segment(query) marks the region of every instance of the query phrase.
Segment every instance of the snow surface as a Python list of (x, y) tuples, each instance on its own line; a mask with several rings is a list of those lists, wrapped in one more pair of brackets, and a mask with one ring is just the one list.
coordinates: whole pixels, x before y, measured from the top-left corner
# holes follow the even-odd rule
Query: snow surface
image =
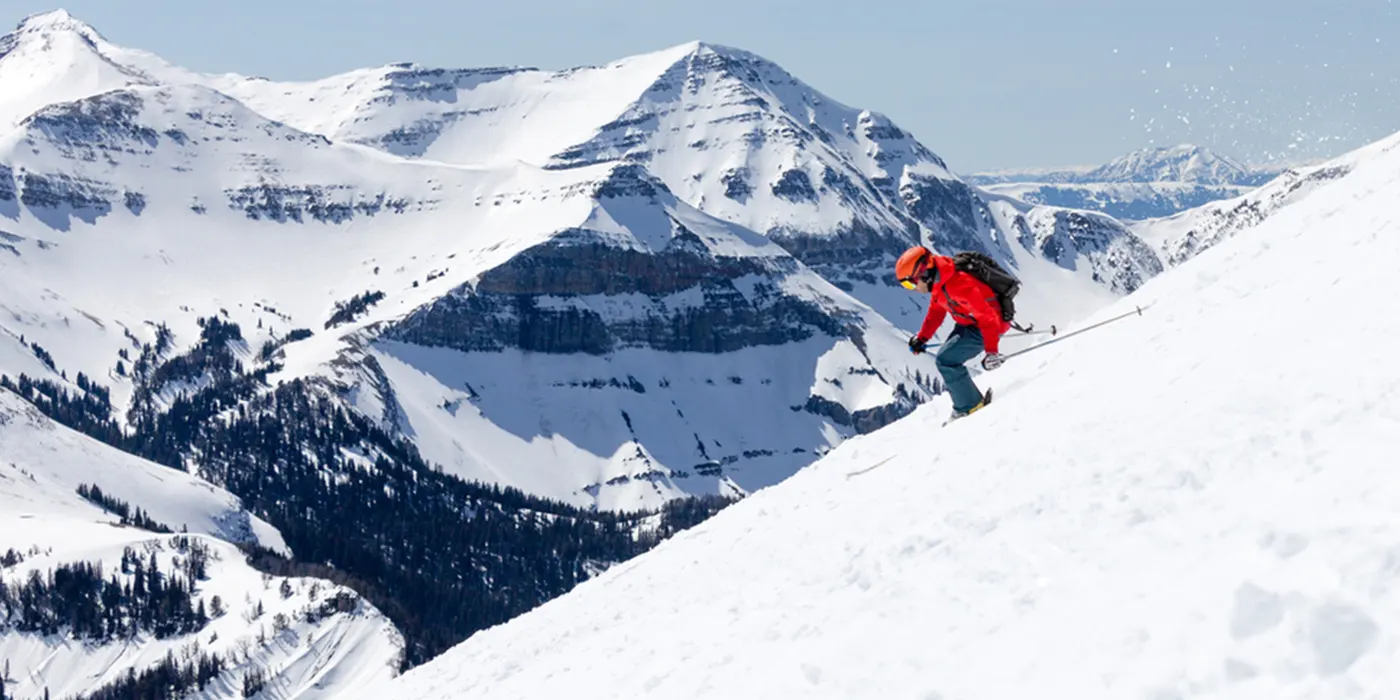
[[(340, 141), (381, 143), (391, 152), (437, 161), (472, 164), (523, 161), (541, 165), (553, 155), (592, 136), (600, 126), (617, 118), (663, 73), (697, 45), (692, 43), (618, 60), (602, 66), (579, 68), (559, 73), (519, 68), (444, 70), (409, 63), (357, 70), (311, 82), (284, 82), (226, 78), (210, 84), (273, 119)], [(398, 145), (384, 140), (394, 135), (417, 136), (415, 141)]]
[(207, 79), (173, 66), (146, 52), (112, 45), (93, 28), (62, 9), (28, 16), (18, 24), (14, 31), (0, 39), (0, 83), (6, 87), (0, 102), (0, 131), (9, 130), (34, 111), (50, 104), (84, 98), (107, 91), (135, 85), (150, 85), (158, 81)]
[[(310, 623), (296, 618), (299, 611), (350, 590), (311, 578), (287, 578), (293, 594), (285, 599), (279, 591), (283, 578), (265, 576), (244, 564), (244, 555), (228, 541), (252, 541), (286, 553), (280, 533), (243, 509), (234, 495), (194, 477), (123, 453), (50, 421), (12, 393), (0, 389), (0, 550), (14, 549), (26, 557), (22, 563), (0, 570), (0, 581), (11, 586), (23, 584), (31, 571), (45, 572), (63, 563), (100, 562), (108, 575), (119, 572), (123, 549), (131, 547), (146, 561), (153, 551), (166, 571), (179, 556), (174, 540), (182, 535), (163, 535), (119, 524), (119, 519), (77, 495), (78, 484), (91, 484), (177, 531), (187, 526), (191, 537), (211, 547), (208, 580), (198, 583), (196, 598), (209, 609), (217, 595), (228, 612), (197, 633), (159, 640), (144, 632), (133, 639), (100, 644), (0, 629), (0, 658), (9, 663), (8, 697), (68, 697), (84, 693), (160, 662), (170, 651), (179, 656), (192, 645), (225, 658), (230, 669), (198, 697), (208, 700), (241, 698), (243, 673), (260, 666), (269, 678), (267, 698), (279, 700), (326, 700), (376, 680), (395, 677), (402, 638), (386, 617), (356, 596), (355, 608)], [(280, 635), (273, 630), (273, 618), (284, 613), (291, 623)], [(263, 604), (263, 616), (253, 615), (258, 602)]]
[[(1016, 359), (980, 380), (998, 391), (991, 408), (940, 430), (947, 403), (930, 404), (884, 430), (850, 440), (779, 486), (757, 492), (719, 515), (517, 619), (476, 635), (436, 660), (361, 695), (375, 700), (522, 697), (770, 698), (1317, 698), (1390, 697), (1400, 690), (1400, 522), (1400, 486), (1385, 467), (1400, 443), (1400, 369), (1389, 357), (1400, 319), (1355, 302), (1400, 293), (1394, 270), (1400, 266), (1400, 151), (1387, 151), (1259, 225), (1162, 275), (1094, 318), (1146, 307), (1146, 311)], [(1298, 309), (1327, 309), (1327, 326), (1311, 326)]]
[(0, 388), (0, 467), (6, 468), (0, 490), (0, 521), (8, 521), (0, 547), (23, 550), (33, 546), (71, 550), (130, 538), (113, 529), (110, 538), (93, 539), (93, 532), (61, 527), (66, 520), (91, 517), (92, 506), (75, 494), (79, 484), (95, 485), (110, 496), (142, 508), (151, 518), (177, 531), (206, 534), (232, 542), (248, 542), (286, 554), (290, 552), (277, 529), (247, 511), (236, 496), (195, 476), (159, 465), (118, 450), (51, 421), (17, 395)]

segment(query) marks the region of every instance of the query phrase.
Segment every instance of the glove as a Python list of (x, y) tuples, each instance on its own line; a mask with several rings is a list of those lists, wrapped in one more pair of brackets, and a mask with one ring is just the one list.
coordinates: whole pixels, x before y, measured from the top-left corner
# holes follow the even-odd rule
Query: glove
[(981, 364), (984, 369), (989, 371), (994, 370), (1001, 366), (1005, 360), (1002, 354), (993, 352), (994, 353), (987, 353), (983, 359)]
[(924, 353), (927, 342), (927, 339), (922, 339), (917, 336), (911, 336), (908, 342), (910, 352), (915, 355)]

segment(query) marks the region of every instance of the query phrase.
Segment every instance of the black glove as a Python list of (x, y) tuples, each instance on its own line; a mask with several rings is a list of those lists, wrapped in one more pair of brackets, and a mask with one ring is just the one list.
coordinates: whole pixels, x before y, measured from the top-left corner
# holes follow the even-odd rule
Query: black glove
[(981, 364), (984, 369), (989, 371), (994, 370), (1001, 366), (1005, 360), (1003, 356), (999, 353), (987, 353), (983, 359)]
[(922, 354), (925, 350), (925, 348), (928, 340), (919, 338), (918, 336), (911, 336), (908, 342), (910, 352), (913, 354)]

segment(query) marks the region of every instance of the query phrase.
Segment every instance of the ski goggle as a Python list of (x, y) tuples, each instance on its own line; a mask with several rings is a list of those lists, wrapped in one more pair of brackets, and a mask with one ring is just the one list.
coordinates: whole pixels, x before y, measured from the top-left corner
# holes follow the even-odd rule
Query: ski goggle
[(927, 276), (929, 269), (927, 261), (921, 263), (911, 276), (904, 278), (898, 280), (901, 286), (909, 290), (915, 290), (918, 281)]

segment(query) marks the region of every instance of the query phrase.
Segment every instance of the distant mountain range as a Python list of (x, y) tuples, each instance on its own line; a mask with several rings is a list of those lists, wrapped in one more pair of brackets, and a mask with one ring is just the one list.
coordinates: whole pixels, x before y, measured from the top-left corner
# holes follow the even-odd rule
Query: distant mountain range
[(1135, 151), (1101, 166), (1064, 169), (1014, 170), (983, 172), (968, 176), (968, 180), (995, 192), (1012, 196), (1032, 203), (1099, 211), (1123, 220), (1140, 220), (1170, 215), (1214, 201), (1240, 195), (1276, 177), (1284, 168), (1252, 168), (1200, 146), (1184, 144), (1178, 146), (1150, 148)]

